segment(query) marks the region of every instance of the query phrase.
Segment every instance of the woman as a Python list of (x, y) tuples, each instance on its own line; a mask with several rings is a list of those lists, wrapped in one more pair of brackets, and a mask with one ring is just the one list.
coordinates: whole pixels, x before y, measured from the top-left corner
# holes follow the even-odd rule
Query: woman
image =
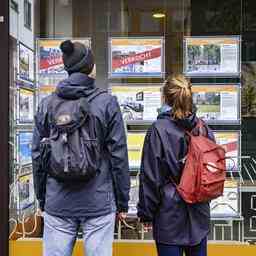
[[(138, 209), (138, 215), (142, 223), (153, 222), (153, 235), (156, 242), (158, 254), (160, 256), (182, 256), (184, 251), (188, 256), (207, 256), (207, 236), (209, 232), (210, 220), (210, 212), (209, 203), (187, 204), (179, 195), (174, 185), (171, 180), (178, 182), (180, 180), (188, 147), (188, 138), (185, 134), (185, 130), (192, 131), (192, 133), (198, 133), (196, 126), (198, 119), (193, 109), (191, 86), (184, 76), (180, 75), (176, 75), (168, 78), (164, 85), (162, 90), (163, 106), (156, 122), (151, 126), (146, 135), (143, 150), (140, 178), (140, 189)], [(209, 138), (214, 140), (214, 136), (210, 129), (206, 126), (205, 128)]]

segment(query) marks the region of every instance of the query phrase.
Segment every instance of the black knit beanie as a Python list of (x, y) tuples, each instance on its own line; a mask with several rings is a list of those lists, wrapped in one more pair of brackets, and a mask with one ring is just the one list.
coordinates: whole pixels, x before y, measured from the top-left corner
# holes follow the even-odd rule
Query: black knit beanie
[(74, 42), (74, 43), (69, 40), (66, 40), (60, 44), (60, 48), (63, 54), (62, 59), (63, 57), (63, 61), (65, 68), (65, 70), (70, 74), (77, 72), (82, 72), (86, 74), (90, 74), (93, 69), (94, 65), (94, 57), (92, 52), (90, 48), (87, 47), (83, 44), (79, 42)]

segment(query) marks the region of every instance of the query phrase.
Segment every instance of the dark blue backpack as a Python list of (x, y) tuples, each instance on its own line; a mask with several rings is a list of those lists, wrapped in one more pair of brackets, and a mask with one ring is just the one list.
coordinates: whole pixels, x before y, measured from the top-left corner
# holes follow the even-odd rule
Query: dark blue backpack
[(106, 91), (98, 90), (87, 98), (83, 97), (73, 100), (60, 98), (56, 93), (52, 94), (49, 104), (48, 118), (50, 125), (50, 138), (44, 138), (41, 142), (41, 162), (43, 170), (47, 170), (48, 174), (60, 181), (88, 181), (94, 177), (99, 173), (99, 167), (101, 162), (99, 142), (96, 135), (96, 121), (90, 110), (90, 106), (89, 102), (98, 95)]

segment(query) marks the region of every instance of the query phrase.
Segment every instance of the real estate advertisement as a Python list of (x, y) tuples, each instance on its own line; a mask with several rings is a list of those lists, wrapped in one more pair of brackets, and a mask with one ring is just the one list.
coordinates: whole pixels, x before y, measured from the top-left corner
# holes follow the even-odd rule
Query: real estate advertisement
[(162, 77), (164, 74), (164, 47), (163, 38), (159, 37), (160, 38), (110, 38), (110, 53), (109, 76), (112, 77)]
[(184, 73), (188, 76), (239, 76), (240, 72), (240, 37), (230, 36), (232, 37), (189, 37), (185, 38)]
[(34, 52), (30, 49), (24, 45), (20, 43), (19, 46), (19, 57), (18, 74), (19, 79), (33, 83), (34, 81)]
[(240, 114), (239, 85), (229, 85), (221, 84), (217, 85), (201, 84), (193, 84), (192, 88), (193, 96), (193, 101), (197, 108), (197, 116), (210, 123), (217, 123), (230, 122), (235, 123), (239, 122)]
[(240, 149), (239, 150), (240, 146), (239, 144), (240, 142), (239, 136), (240, 138), (240, 136), (238, 131), (214, 131), (214, 135), (216, 140), (216, 143), (222, 146), (226, 151), (226, 158), (227, 156), (226, 162), (226, 166), (228, 171), (238, 171), (238, 160)]
[(42, 99), (51, 94), (55, 91), (58, 84), (58, 83), (64, 79), (65, 79), (65, 76), (61, 75), (55, 76), (48, 75), (50, 76), (41, 76), (40, 79), (38, 87), (38, 101), (40, 102)]
[(131, 217), (136, 217), (137, 215), (137, 206), (139, 199), (139, 180), (138, 176), (131, 176), (130, 184), (131, 183), (130, 191), (129, 196), (130, 194), (130, 199), (128, 205), (129, 206), (128, 211), (128, 216)]
[(228, 217), (238, 217), (239, 215), (239, 196), (238, 185), (236, 181), (226, 181), (225, 183), (223, 195), (211, 201), (210, 205), (211, 211), (211, 217), (215, 218)]
[(26, 123), (31, 123), (33, 122), (34, 114), (34, 92), (32, 91), (20, 88), (19, 90), (18, 97), (18, 103), (20, 103), (16, 106), (18, 106), (18, 122), (19, 124)]
[(18, 182), (18, 209), (20, 210), (24, 210), (33, 205), (35, 199), (34, 195), (33, 178), (32, 174), (28, 174), (30, 175), (26, 175), (19, 177)]
[(33, 134), (32, 132), (24, 131), (19, 131), (17, 135), (18, 149), (18, 163), (22, 165), (30, 164), (32, 161), (31, 157), (32, 143), (32, 138)]
[(127, 137), (128, 155), (129, 159), (129, 163), (130, 169), (138, 169), (140, 168), (142, 152), (144, 142), (145, 134), (144, 132), (128, 132)]
[(126, 84), (127, 85), (121, 85), (116, 86), (112, 85), (111, 90), (112, 94), (116, 96), (118, 100), (124, 120), (127, 121), (153, 121), (157, 119), (158, 111), (161, 106), (161, 99), (160, 86), (153, 86), (141, 85), (133, 86), (135, 85), (130, 86)]
[[(38, 57), (39, 61), (38, 66), (38, 73), (42, 75), (43, 73), (44, 75), (51, 74), (57, 74), (64, 75), (67, 73), (64, 69), (64, 67), (62, 59), (62, 53), (59, 47), (60, 47), (61, 42), (62, 42), (67, 39), (39, 39), (38, 42)], [(78, 42), (82, 43), (88, 47), (90, 47), (90, 39), (88, 38), (81, 39), (72, 39), (73, 42)]]

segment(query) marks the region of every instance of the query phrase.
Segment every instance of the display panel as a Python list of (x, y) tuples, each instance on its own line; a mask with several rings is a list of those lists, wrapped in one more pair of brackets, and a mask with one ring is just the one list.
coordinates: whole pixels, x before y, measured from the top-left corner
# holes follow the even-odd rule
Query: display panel
[(33, 83), (34, 81), (34, 51), (27, 47), (21, 43), (19, 43), (19, 52), (18, 71), (18, 79), (26, 81)]
[(138, 176), (131, 176), (130, 182), (131, 184), (130, 191), (129, 196), (130, 194), (130, 199), (128, 205), (128, 216), (131, 217), (136, 217), (137, 215), (137, 206), (139, 199), (139, 180)]
[(158, 111), (161, 106), (161, 97), (160, 86), (151, 86), (143, 84), (131, 85), (126, 84), (124, 85), (111, 85), (111, 93), (117, 97), (121, 110), (123, 117), (124, 121), (153, 121), (157, 119)]
[(34, 92), (30, 90), (25, 90), (27, 89), (20, 88), (18, 92), (18, 102), (17, 107), (18, 107), (17, 111), (18, 115), (18, 124), (22, 124), (33, 123), (34, 113)]
[(210, 84), (193, 84), (192, 88), (193, 96), (193, 101), (197, 108), (197, 116), (209, 123), (239, 123), (240, 117), (240, 85), (222, 84), (218, 84), (214, 85)]
[(240, 132), (238, 131), (214, 131), (214, 135), (216, 140), (216, 143), (222, 146), (226, 151), (226, 157), (229, 159), (226, 159), (226, 166), (228, 171), (238, 171), (239, 169), (239, 161), (238, 161), (240, 153)]
[(30, 164), (32, 161), (31, 157), (32, 143), (32, 139), (33, 133), (30, 131), (19, 131), (17, 134), (18, 152), (18, 156), (17, 156), (19, 165), (23, 165)]
[(109, 76), (113, 78), (116, 77), (164, 77), (164, 39), (160, 37), (145, 37), (143, 38), (110, 38), (109, 47)]
[(186, 37), (185, 40), (184, 63), (184, 71), (185, 75), (190, 76), (239, 76), (241, 68), (240, 65), (240, 37), (235, 36), (225, 37)]
[(142, 152), (144, 142), (145, 134), (144, 132), (128, 132), (127, 137), (128, 154), (129, 160), (129, 165), (130, 169), (139, 169), (140, 167)]
[(35, 200), (34, 194), (33, 179), (33, 175), (31, 174), (27, 174), (29, 175), (25, 175), (18, 178), (18, 209), (20, 210), (24, 210), (33, 205)]
[[(39, 39), (37, 43), (38, 45), (38, 72), (40, 75), (57, 74), (64, 75), (67, 73), (64, 69), (64, 67), (62, 59), (62, 53), (59, 47), (62, 41), (66, 40), (68, 39)], [(73, 42), (78, 42), (82, 43), (88, 47), (91, 45), (90, 38), (81, 38), (77, 39), (72, 39)]]
[(240, 216), (239, 203), (240, 198), (239, 194), (239, 190), (238, 183), (235, 181), (226, 181), (225, 183), (223, 195), (211, 201), (210, 205), (211, 211), (211, 217), (216, 218), (234, 217), (238, 217)]
[(65, 76), (61, 75), (57, 75), (59, 76), (42, 76), (40, 79), (40, 81), (38, 87), (38, 102), (39, 102), (44, 98), (48, 96), (53, 92), (54, 92), (58, 83), (64, 79), (65, 79)]

